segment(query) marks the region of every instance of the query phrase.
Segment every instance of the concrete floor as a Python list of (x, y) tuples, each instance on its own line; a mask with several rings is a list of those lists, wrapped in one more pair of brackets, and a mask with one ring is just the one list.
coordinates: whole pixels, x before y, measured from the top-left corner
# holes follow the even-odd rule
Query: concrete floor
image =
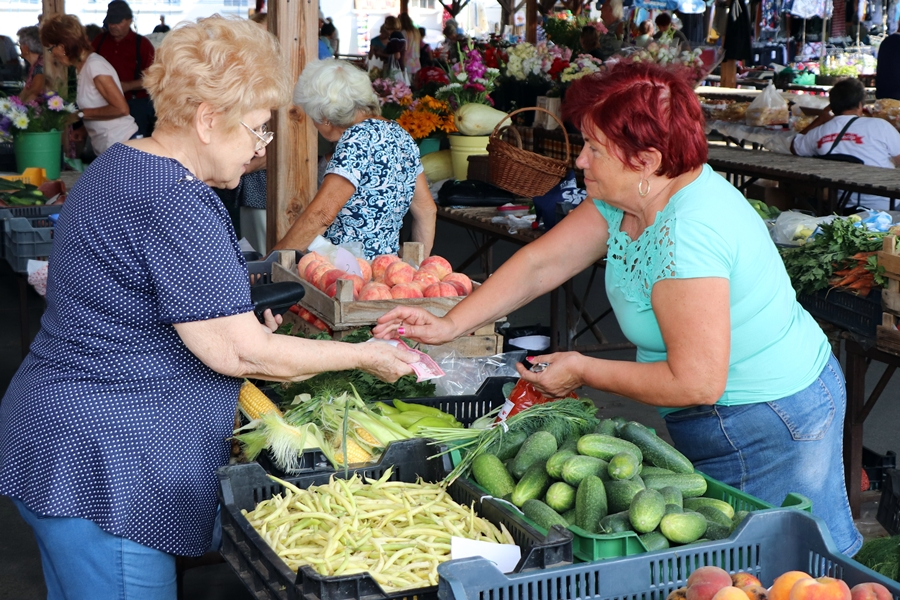
[[(39, 555), (33, 536), (8, 499), (0, 497), (0, 584), (0, 600), (36, 600), (46, 596), (42, 578)], [(21, 359), (18, 324), (19, 314), (17, 279), (4, 261), (0, 268), (0, 322), (7, 325), (0, 330), (0, 389), (5, 390)], [(254, 598), (225, 564), (219, 564), (189, 570), (184, 574), (185, 598), (199, 600), (243, 600)], [(867, 421), (865, 432), (865, 445), (882, 455), (888, 450), (900, 451), (900, 443), (896, 438), (897, 425), (900, 421), (900, 385), (889, 387)], [(663, 437), (667, 435), (664, 424), (654, 409), (620, 397), (591, 390), (584, 390), (584, 395), (593, 399), (603, 415), (618, 415), (653, 426)], [(468, 235), (461, 228), (439, 222), (434, 252), (457, 264), (470, 254), (473, 248)], [(549, 324), (550, 306), (549, 297), (545, 295), (508, 317), (513, 326)], [(874, 519), (879, 494), (870, 492), (866, 495), (863, 516), (858, 525), (866, 537), (885, 535)], [(43, 300), (29, 289), (27, 308), (31, 337), (37, 332)], [(612, 341), (624, 341), (614, 319), (610, 316), (600, 326)], [(596, 313), (608, 306), (601, 287), (588, 301), (589, 312)], [(495, 248), (495, 264), (501, 264), (516, 248), (512, 245), (501, 241)], [(883, 369), (871, 368), (866, 388), (871, 391)], [(634, 360), (634, 351), (623, 351), (603, 355), (609, 358)], [(588, 277), (582, 276), (576, 280), (576, 289), (583, 289)], [(468, 272), (476, 272), (479, 268), (473, 267)]]

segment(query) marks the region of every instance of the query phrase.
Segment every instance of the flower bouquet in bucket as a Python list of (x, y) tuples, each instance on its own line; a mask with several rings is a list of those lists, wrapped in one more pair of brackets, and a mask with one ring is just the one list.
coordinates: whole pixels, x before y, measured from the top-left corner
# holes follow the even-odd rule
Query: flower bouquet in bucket
[(19, 133), (44, 133), (54, 131), (62, 131), (67, 124), (72, 114), (76, 112), (75, 105), (67, 102), (53, 91), (40, 95), (28, 103), (22, 103), (17, 96), (0, 98), (0, 139), (7, 141), (14, 139)]

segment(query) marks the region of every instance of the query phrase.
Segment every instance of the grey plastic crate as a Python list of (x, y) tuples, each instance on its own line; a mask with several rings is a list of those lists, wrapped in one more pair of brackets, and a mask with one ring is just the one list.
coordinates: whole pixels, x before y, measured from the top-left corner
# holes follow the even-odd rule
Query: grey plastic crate
[(527, 600), (531, 599), (574, 600), (665, 600), (670, 592), (684, 586), (690, 573), (702, 566), (716, 565), (731, 573), (741, 571), (753, 574), (767, 587), (782, 573), (793, 570), (806, 572), (815, 577), (827, 576), (842, 579), (851, 587), (862, 582), (877, 582), (885, 586), (896, 599), (900, 599), (900, 585), (839, 553), (823, 521), (804, 512), (795, 510), (775, 510), (759, 513), (751, 513), (729, 538), (693, 547), (685, 546), (618, 559), (553, 568), (539, 572), (504, 575), (485, 559), (465, 559), (438, 566), (440, 580), (438, 594), (439, 600)]
[[(61, 203), (54, 205), (29, 206), (21, 207), (9, 207), (0, 209), (0, 223), (12, 218), (45, 218), (51, 215), (60, 213), (62, 207)], [(5, 258), (5, 241), (0, 247), (0, 258)]]
[(15, 272), (26, 273), (28, 260), (47, 260), (51, 253), (53, 243), (54, 225), (46, 215), (36, 217), (15, 217), (2, 221), (4, 235), (5, 257)]

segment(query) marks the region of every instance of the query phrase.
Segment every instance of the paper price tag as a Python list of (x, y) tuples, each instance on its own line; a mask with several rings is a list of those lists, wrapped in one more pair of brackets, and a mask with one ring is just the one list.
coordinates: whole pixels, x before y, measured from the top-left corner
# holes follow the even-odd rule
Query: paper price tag
[(471, 557), (482, 557), (494, 563), (501, 572), (508, 573), (513, 572), (521, 557), (521, 549), (518, 545), (504, 544), (499, 544), (456, 537), (451, 537), (451, 558), (455, 559)]

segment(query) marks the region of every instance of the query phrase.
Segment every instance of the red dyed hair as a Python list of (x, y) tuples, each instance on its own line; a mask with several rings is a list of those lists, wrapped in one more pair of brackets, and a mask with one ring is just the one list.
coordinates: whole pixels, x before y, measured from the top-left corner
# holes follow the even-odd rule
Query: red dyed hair
[(605, 72), (587, 76), (575, 81), (567, 92), (564, 105), (564, 117), (588, 135), (593, 128), (601, 131), (607, 138), (612, 151), (627, 165), (637, 171), (642, 167), (640, 153), (656, 149), (663, 157), (657, 175), (672, 178), (702, 166), (707, 160), (707, 143), (704, 132), (704, 119), (699, 102), (692, 88), (685, 79), (656, 65), (648, 63), (618, 63)]

